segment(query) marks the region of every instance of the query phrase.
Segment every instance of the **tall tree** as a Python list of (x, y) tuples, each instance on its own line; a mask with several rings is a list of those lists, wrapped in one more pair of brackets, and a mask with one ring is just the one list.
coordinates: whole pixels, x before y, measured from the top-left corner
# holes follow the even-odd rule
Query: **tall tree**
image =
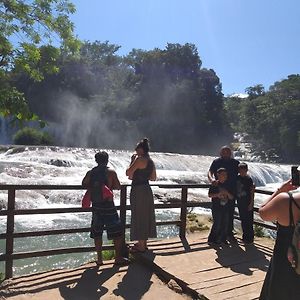
[[(79, 45), (77, 40), (73, 36), (73, 24), (69, 19), (69, 15), (75, 12), (75, 6), (68, 0), (63, 0), (59, 1), (53, 0), (2, 0), (0, 3), (0, 81), (1, 85), (0, 90), (0, 113), (5, 116), (11, 115), (20, 120), (26, 120), (35, 118), (29, 109), (24, 95), (13, 86), (12, 81), (12, 70), (22, 71), (26, 73), (35, 80), (42, 80), (45, 73), (49, 73), (57, 72), (57, 67), (56, 62), (57, 56), (57, 52), (51, 44), (61, 43), (61, 49), (66, 53), (75, 52)], [(47, 61), (42, 60), (47, 56)]]

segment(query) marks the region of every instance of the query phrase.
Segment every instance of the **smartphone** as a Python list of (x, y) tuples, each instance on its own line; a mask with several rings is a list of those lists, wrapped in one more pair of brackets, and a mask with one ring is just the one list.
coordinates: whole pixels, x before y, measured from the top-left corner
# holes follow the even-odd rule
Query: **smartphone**
[(300, 171), (298, 171), (298, 166), (292, 166), (291, 169), (292, 185), (296, 186), (300, 186)]

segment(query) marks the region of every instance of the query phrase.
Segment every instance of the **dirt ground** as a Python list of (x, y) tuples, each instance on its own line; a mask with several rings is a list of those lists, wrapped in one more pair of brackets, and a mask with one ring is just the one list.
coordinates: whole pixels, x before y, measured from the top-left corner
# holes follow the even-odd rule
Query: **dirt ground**
[(99, 268), (93, 263), (87, 264), (75, 269), (65, 270), (59, 270), (32, 275), (28, 275), (5, 281), (0, 285), (0, 299), (21, 300), (94, 300), (103, 299), (108, 300), (121, 299), (136, 300), (141, 299), (145, 300), (170, 299), (175, 300), (192, 299), (186, 295), (177, 293), (171, 289), (147, 268), (136, 262), (124, 267), (119, 267), (113, 266), (112, 262), (107, 262)]

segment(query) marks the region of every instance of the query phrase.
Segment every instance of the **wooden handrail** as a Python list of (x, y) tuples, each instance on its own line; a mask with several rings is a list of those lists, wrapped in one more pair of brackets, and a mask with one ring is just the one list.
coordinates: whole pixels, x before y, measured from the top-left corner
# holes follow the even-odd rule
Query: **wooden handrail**
[[(78, 247), (51, 249), (40, 251), (22, 252), (14, 253), (14, 238), (32, 237), (63, 234), (80, 233), (89, 232), (91, 228), (81, 228), (61, 229), (27, 232), (14, 232), (14, 215), (42, 214), (75, 213), (91, 212), (92, 208), (71, 207), (61, 208), (33, 209), (15, 209), (15, 194), (17, 190), (86, 190), (80, 185), (12, 185), (0, 185), (0, 190), (8, 190), (8, 201), (6, 210), (0, 210), (0, 216), (7, 216), (7, 224), (6, 233), (0, 233), (0, 239), (6, 239), (6, 250), (5, 254), (0, 255), (0, 261), (5, 261), (5, 278), (11, 278), (13, 275), (13, 260), (34, 257), (72, 253), (87, 252), (92, 251), (95, 247)], [(180, 201), (173, 203), (155, 204), (155, 209), (180, 208), (180, 221), (165, 221), (156, 223), (157, 226), (174, 225), (179, 226), (179, 235), (184, 239), (186, 231), (186, 224), (187, 208), (192, 207), (198, 207), (211, 208), (211, 201), (199, 202), (188, 201), (188, 189), (195, 188), (209, 188), (209, 184), (151, 184), (151, 186), (167, 189), (181, 189), (181, 197)], [(127, 249), (125, 242), (125, 229), (130, 228), (130, 224), (126, 224), (126, 214), (127, 210), (131, 210), (131, 206), (126, 204), (127, 196), (127, 188), (130, 184), (122, 184), (120, 194), (120, 205), (115, 207), (120, 210), (120, 219), (124, 229), (123, 252)], [(277, 227), (256, 221), (254, 223), (270, 229), (275, 229)], [(257, 193), (269, 195), (273, 192), (256, 189)], [(113, 249), (113, 246), (104, 245), (102, 250)], [(257, 206), (253, 210), (258, 211)], [(239, 219), (238, 214), (234, 218)]]

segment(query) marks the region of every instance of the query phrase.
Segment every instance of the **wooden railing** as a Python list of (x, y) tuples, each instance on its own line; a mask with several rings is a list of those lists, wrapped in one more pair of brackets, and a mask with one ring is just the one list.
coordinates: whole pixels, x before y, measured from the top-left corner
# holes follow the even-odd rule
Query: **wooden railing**
[[(16, 191), (23, 190), (83, 190), (84, 188), (80, 185), (1, 185), (0, 190), (8, 190), (8, 195), (7, 210), (0, 210), (0, 216), (7, 216), (7, 226), (6, 233), (0, 233), (0, 239), (6, 239), (6, 245), (5, 253), (0, 255), (0, 261), (5, 261), (5, 278), (11, 278), (13, 275), (13, 260), (20, 259), (72, 253), (90, 252), (94, 250), (93, 246), (83, 247), (78, 247), (51, 249), (41, 251), (21, 252), (14, 253), (14, 239), (19, 238), (43, 236), (63, 234), (90, 232), (90, 227), (84, 228), (61, 229), (38, 231), (15, 232), (15, 222), (14, 220), (16, 215), (52, 214), (67, 213), (72, 213), (91, 212), (92, 208), (71, 207), (67, 208), (28, 209), (15, 209), (15, 199)], [(168, 225), (175, 225), (179, 226), (179, 236), (184, 239), (186, 232), (186, 226), (187, 208), (192, 207), (199, 207), (210, 208), (212, 202), (200, 202), (188, 201), (188, 189), (208, 188), (210, 185), (202, 184), (163, 184), (159, 185), (152, 185), (160, 188), (169, 189), (181, 189), (181, 200), (176, 203), (155, 204), (155, 209), (180, 208), (180, 219), (175, 221), (166, 221), (158, 222), (155, 224), (159, 226)], [(125, 247), (125, 229), (130, 228), (130, 224), (126, 224), (126, 211), (131, 209), (127, 202), (127, 189), (128, 185), (122, 185), (120, 193), (120, 204), (117, 208), (119, 213), (124, 232), (124, 238), (123, 243)], [(277, 229), (274, 226), (255, 221), (255, 223), (270, 229)], [(108, 250), (113, 249), (113, 245), (104, 245), (102, 250)], [(263, 194), (272, 194), (272, 192), (259, 190), (255, 192)], [(238, 215), (234, 216), (239, 219)], [(257, 207), (253, 210), (257, 211)]]

